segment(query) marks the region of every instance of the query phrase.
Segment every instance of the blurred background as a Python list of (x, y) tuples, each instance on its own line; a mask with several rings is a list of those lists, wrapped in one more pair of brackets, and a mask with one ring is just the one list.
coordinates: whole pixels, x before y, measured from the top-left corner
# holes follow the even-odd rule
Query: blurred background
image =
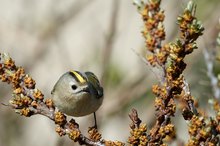
[[(144, 40), (141, 34), (143, 26), (141, 18), (131, 0), (33, 0), (0, 0), (0, 52), (7, 52), (16, 62), (17, 66), (23, 66), (27, 72), (37, 81), (37, 88), (43, 91), (46, 97), (50, 97), (50, 93), (54, 85), (60, 76), (65, 72), (71, 69), (83, 71), (92, 71), (98, 76), (101, 82), (104, 87), (105, 97), (102, 107), (97, 111), (98, 125), (100, 131), (104, 139), (117, 140), (126, 142), (129, 135), (129, 125), (130, 121), (128, 114), (132, 108), (136, 108), (143, 122), (146, 122), (150, 128), (154, 122), (154, 96), (151, 92), (151, 86), (158, 82), (155, 74), (150, 67), (145, 64), (137, 54), (144, 56)], [(55, 131), (55, 125), (45, 117), (38, 115), (28, 118), (24, 118), (17, 114), (10, 108), (0, 105), (0, 146), (71, 146), (79, 145), (74, 143), (66, 137), (59, 137)], [(186, 61), (188, 65), (184, 73), (186, 78), (190, 85), (193, 95), (198, 98), (201, 105), (205, 110), (211, 107), (206, 105), (208, 98), (212, 96), (209, 80), (206, 75), (206, 68), (203, 57), (202, 50), (205, 46), (212, 48), (219, 29), (218, 25), (220, 10), (220, 4), (219, 0), (197, 0), (197, 15), (204, 25), (205, 29), (204, 34), (198, 41), (199, 47), (194, 53), (186, 57)], [(166, 42), (173, 41), (178, 34), (176, 22), (176, 18), (182, 11), (187, 1), (185, 0), (170, 0), (162, 2), (162, 7), (165, 11)], [(188, 138), (186, 120), (185, 122), (178, 111), (173, 121), (178, 124), (177, 133), (182, 137), (177, 137), (185, 142)], [(10, 86), (4, 83), (0, 83), (0, 103), (7, 103), (11, 96), (11, 90)], [(93, 126), (93, 115), (84, 117), (76, 118), (81, 130), (86, 134), (89, 126)]]

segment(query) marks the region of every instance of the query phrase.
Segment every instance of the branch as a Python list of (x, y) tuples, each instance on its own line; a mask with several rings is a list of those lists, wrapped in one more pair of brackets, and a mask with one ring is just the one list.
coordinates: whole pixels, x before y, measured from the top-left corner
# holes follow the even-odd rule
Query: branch
[(102, 146), (107, 145), (110, 143), (116, 146), (120, 146), (124, 144), (121, 142), (107, 141), (101, 138), (101, 134), (98, 133), (97, 129), (93, 128), (89, 128), (88, 132), (89, 134), (89, 138), (83, 135), (80, 130), (78, 125), (73, 118), (68, 122), (65, 115), (61, 111), (56, 111), (52, 101), (50, 98), (44, 98), (44, 96), (40, 90), (35, 88), (35, 82), (29, 75), (25, 73), (24, 68), (16, 66), (14, 61), (6, 54), (0, 52), (0, 80), (7, 83), (11, 85), (13, 90), (12, 98), (9, 102), (11, 107), (15, 110), (15, 112), (26, 117), (29, 117), (38, 114), (48, 117), (51, 120), (57, 125), (56, 132), (61, 136), (68, 135), (71, 140), (77, 142), (81, 145), (85, 144), (91, 146)]
[[(219, 103), (215, 101), (213, 105), (216, 112), (216, 118), (210, 118), (201, 113), (198, 112), (194, 104), (194, 100), (189, 89), (189, 86), (184, 77), (183, 72), (187, 66), (184, 60), (185, 57), (193, 52), (193, 50), (197, 48), (196, 40), (203, 34), (204, 29), (200, 21), (199, 22), (195, 16), (196, 6), (192, 1), (189, 1), (182, 15), (178, 16), (178, 23), (180, 31), (180, 35), (176, 42), (163, 45), (161, 43), (165, 38), (165, 34), (163, 25), (164, 13), (160, 8), (161, 0), (149, 0), (149, 3), (147, 4), (140, 0), (136, 0), (136, 4), (144, 22), (144, 29), (143, 33), (148, 51), (152, 53), (146, 58), (153, 67), (158, 66), (163, 69), (164, 76), (162, 77), (162, 81), (159, 85), (154, 85), (152, 91), (157, 96), (155, 100), (156, 114), (156, 123), (150, 131), (148, 135), (147, 144), (150, 145), (164, 145), (164, 139), (168, 136), (172, 138), (173, 134), (175, 138), (174, 126), (171, 122), (171, 117), (174, 116), (176, 109), (176, 104), (174, 101), (175, 98), (179, 98), (187, 104), (184, 108), (182, 112), (184, 119), (189, 121), (188, 129), (190, 138), (188, 142), (188, 146), (199, 145), (216, 145), (220, 142), (218, 137), (220, 130), (219, 122), (220, 124), (219, 112), (220, 107)], [(209, 70), (212, 71), (212, 66), (209, 66)]]

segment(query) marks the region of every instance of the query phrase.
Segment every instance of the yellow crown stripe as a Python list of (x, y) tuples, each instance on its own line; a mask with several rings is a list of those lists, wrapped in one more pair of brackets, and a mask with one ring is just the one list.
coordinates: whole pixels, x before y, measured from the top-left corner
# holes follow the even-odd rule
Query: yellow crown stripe
[(85, 83), (87, 81), (85, 79), (81, 74), (76, 71), (69, 71), (74, 74), (79, 81), (81, 83)]

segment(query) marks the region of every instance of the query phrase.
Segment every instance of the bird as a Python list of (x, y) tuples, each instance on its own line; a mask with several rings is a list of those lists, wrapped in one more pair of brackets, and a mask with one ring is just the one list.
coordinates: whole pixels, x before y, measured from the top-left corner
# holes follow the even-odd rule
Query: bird
[(85, 116), (90, 114), (93, 113), (94, 117), (95, 124), (94, 127), (97, 128), (96, 112), (102, 104), (104, 96), (104, 94), (103, 87), (101, 86), (99, 81), (97, 77), (94, 73), (88, 71), (86, 72), (82, 72), (74, 70), (70, 70), (62, 75), (58, 80), (54, 86), (52, 91), (51, 92), (53, 104), (62, 112), (70, 116), (79, 117)]

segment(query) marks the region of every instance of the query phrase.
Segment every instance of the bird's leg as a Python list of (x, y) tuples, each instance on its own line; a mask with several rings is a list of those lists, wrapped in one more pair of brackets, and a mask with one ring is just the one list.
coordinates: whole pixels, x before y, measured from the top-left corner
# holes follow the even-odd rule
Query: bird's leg
[(94, 111), (93, 116), (94, 114), (94, 119), (95, 123), (94, 128), (98, 129), (96, 128), (99, 128), (97, 126), (96, 113)]

